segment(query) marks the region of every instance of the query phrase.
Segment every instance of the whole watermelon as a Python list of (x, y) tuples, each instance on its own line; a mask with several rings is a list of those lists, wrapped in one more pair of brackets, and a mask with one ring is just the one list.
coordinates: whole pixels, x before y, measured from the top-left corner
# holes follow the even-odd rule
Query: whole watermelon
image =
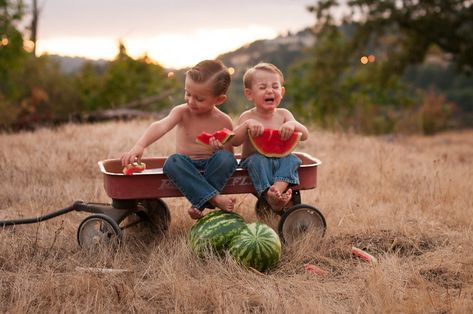
[(219, 210), (211, 212), (200, 219), (191, 227), (188, 237), (188, 241), (192, 250), (198, 255), (203, 256), (208, 251), (218, 254), (222, 254), (227, 247), (234, 236), (238, 235), (240, 231), (245, 225), (244, 219), (239, 214), (232, 212), (226, 212)]
[(237, 261), (246, 266), (251, 267), (259, 271), (265, 271), (272, 267), (280, 260), (281, 254), (281, 243), (278, 235), (272, 228), (265, 224), (260, 222), (254, 222), (256, 223), (247, 224), (238, 235), (234, 237), (229, 246), (229, 252)]

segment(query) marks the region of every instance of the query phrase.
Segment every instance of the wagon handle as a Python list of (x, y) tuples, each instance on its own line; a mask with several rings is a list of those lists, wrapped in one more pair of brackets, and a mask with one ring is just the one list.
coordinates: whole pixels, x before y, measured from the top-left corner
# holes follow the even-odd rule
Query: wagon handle
[(27, 224), (31, 224), (40, 222), (51, 219), (58, 216), (65, 214), (72, 211), (76, 210), (80, 211), (83, 204), (83, 202), (81, 201), (77, 201), (72, 204), (72, 205), (56, 211), (40, 216), (33, 218), (20, 219), (0, 221), (0, 228), (7, 226), (14, 225)]

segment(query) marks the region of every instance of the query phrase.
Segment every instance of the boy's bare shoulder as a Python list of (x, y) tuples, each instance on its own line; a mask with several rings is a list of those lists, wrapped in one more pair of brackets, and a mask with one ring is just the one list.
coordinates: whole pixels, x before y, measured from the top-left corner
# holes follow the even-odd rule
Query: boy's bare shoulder
[(170, 111), (168, 115), (164, 118), (168, 120), (180, 121), (185, 115), (187, 111), (187, 107), (185, 104), (181, 104), (181, 105), (174, 106)]
[(284, 108), (277, 108), (277, 110), (278, 114), (282, 116), (287, 119), (293, 119), (294, 117), (293, 115), (288, 109)]
[(244, 119), (250, 118), (254, 116), (254, 112), (255, 112), (254, 108), (246, 110), (242, 113), (241, 114), (239, 118), (241, 119), (239, 120)]
[(182, 115), (188, 112), (188, 106), (185, 104), (181, 104), (173, 107), (170, 112), (169, 115)]
[(288, 114), (292, 115), (292, 114), (288, 109), (284, 108), (277, 108), (277, 111), (282, 114)]
[(187, 104), (183, 103), (185, 104), (181, 104), (174, 107), (173, 108), (172, 110), (179, 111), (183, 111), (181, 112), (188, 111), (188, 107)]
[(217, 108), (214, 109), (216, 109), (215, 111), (217, 118), (221, 119), (226, 120), (226, 121), (231, 123), (232, 121), (231, 117), (229, 115)]

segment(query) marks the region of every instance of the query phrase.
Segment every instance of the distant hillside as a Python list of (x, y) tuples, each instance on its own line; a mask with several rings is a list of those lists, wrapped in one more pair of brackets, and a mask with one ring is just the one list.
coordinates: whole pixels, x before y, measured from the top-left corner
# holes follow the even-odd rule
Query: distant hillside
[(73, 57), (54, 55), (49, 55), (50, 59), (54, 62), (59, 64), (60, 68), (63, 73), (72, 73), (78, 71), (82, 65), (88, 62), (92, 62), (93, 63), (101, 66), (105, 65), (105, 64), (110, 61), (103, 59), (95, 60), (79, 57)]
[(283, 73), (287, 76), (288, 67), (296, 60), (303, 57), (306, 49), (313, 46), (315, 38), (311, 30), (308, 28), (296, 33), (290, 33), (286, 35), (282, 35), (274, 39), (263, 40), (259, 40), (246, 45), (234, 51), (223, 54), (217, 57), (227, 66), (235, 68), (235, 72), (232, 78), (232, 82), (228, 94), (228, 100), (222, 108), (227, 112), (239, 112), (251, 106), (243, 96), (243, 87), (242, 78), (245, 71), (250, 67), (260, 62), (269, 62), (274, 64), (280, 68)]
[[(310, 29), (306, 29), (295, 33), (290, 33), (286, 35), (281, 35), (274, 39), (260, 40), (247, 44), (234, 51), (228, 52), (217, 57), (225, 63), (228, 67), (232, 67), (236, 69), (235, 76), (237, 77), (242, 75), (246, 68), (259, 62), (264, 61), (273, 63), (279, 67), (285, 72), (288, 65), (293, 61), (302, 55), (302, 50), (314, 44), (314, 37)], [(99, 65), (103, 65), (110, 61), (104, 59), (94, 60), (81, 57), (72, 57), (56, 55), (50, 55), (51, 60), (58, 63), (63, 73), (71, 73), (77, 71), (84, 63), (89, 62)]]
[[(227, 112), (237, 113), (250, 106), (243, 95), (242, 77), (247, 68), (260, 62), (269, 62), (274, 64), (279, 67), (284, 74), (287, 75), (287, 69), (292, 63), (303, 56), (306, 49), (313, 46), (315, 38), (310, 28), (307, 28), (298, 32), (281, 35), (273, 39), (258, 40), (247, 44), (233, 51), (225, 53), (216, 58), (220, 60), (227, 66), (235, 69), (230, 89), (228, 93), (228, 101), (221, 108)], [(71, 57), (52, 55), (49, 57), (59, 64), (60, 68), (63, 73), (72, 73), (78, 70), (84, 63), (89, 62), (102, 66), (109, 62), (106, 60), (94, 60), (78, 57)], [(175, 72), (176, 80), (182, 78), (187, 68), (181, 69), (168, 69)]]
[(307, 48), (313, 46), (315, 38), (311, 30), (308, 28), (296, 33), (290, 33), (286, 35), (282, 35), (274, 39), (263, 40), (259, 40), (244, 46), (234, 51), (223, 54), (218, 57), (227, 66), (235, 68), (235, 76), (240, 77), (247, 68), (259, 62), (269, 62), (274, 64), (280, 68), (285, 73), (288, 65), (303, 55), (303, 51)]

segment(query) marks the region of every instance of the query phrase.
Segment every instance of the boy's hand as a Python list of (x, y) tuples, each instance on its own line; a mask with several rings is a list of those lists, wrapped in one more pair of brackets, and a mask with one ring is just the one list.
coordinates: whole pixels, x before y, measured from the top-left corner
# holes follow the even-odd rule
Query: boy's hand
[(209, 145), (211, 146), (214, 151), (225, 148), (224, 147), (224, 145), (218, 140), (214, 138), (216, 137), (211, 137), (209, 141)]
[(263, 124), (253, 119), (249, 119), (251, 120), (247, 120), (247, 128), (250, 132), (250, 134), (252, 137), (256, 137), (261, 135), (263, 133), (264, 129), (264, 128)]
[(295, 130), (295, 125), (291, 122), (293, 121), (289, 121), (283, 124), (282, 124), (279, 130), (280, 136), (283, 141), (287, 140), (291, 137)]
[(144, 152), (144, 148), (140, 146), (135, 146), (128, 152), (123, 154), (121, 158), (121, 160), (122, 166), (126, 166), (130, 164), (135, 162), (140, 163)]

